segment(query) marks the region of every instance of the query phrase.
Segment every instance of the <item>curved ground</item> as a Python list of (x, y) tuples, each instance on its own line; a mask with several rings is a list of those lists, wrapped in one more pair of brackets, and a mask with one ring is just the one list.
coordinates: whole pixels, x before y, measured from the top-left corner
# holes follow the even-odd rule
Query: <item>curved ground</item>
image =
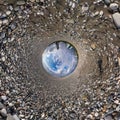
[[(4, 116), (0, 113), (2, 119), (10, 120), (9, 115), (17, 115), (22, 120), (71, 120), (99, 120), (104, 118), (104, 120), (119, 120), (120, 116), (119, 109), (120, 111), (120, 81), (119, 75), (120, 55), (119, 38), (120, 40), (119, 30), (115, 26), (111, 17), (112, 13), (109, 12), (103, 1), (67, 1), (62, 0), (58, 1), (33, 0), (27, 1), (22, 0), (18, 1), (11, 0), (0, 2), (2, 17), (0, 17), (0, 56), (0, 90), (1, 102), (6, 110), (6, 115)], [(51, 43), (60, 40), (64, 40), (70, 42), (76, 47), (79, 57), (78, 65), (75, 71), (70, 75), (64, 78), (56, 78), (51, 76), (43, 69), (41, 56), (45, 48)], [(7, 99), (2, 99), (4, 95)], [(11, 107), (15, 109), (11, 111)], [(7, 14), (5, 17), (3, 13)]]

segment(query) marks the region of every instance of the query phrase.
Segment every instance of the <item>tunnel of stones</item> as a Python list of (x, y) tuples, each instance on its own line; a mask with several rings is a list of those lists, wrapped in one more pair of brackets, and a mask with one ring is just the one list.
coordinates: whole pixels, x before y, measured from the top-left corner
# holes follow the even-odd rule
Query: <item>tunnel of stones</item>
[[(1, 87), (1, 92), (9, 89), (11, 93), (8, 98), (9, 101), (14, 101), (16, 109), (19, 111), (19, 106), (17, 103), (18, 95), (27, 105), (31, 104), (28, 102), (34, 103), (29, 106), (35, 110), (40, 117), (45, 116), (43, 113), (47, 116), (51, 115), (55, 116), (53, 111), (58, 109), (58, 118), (61, 119), (61, 115), (63, 118), (67, 118), (71, 117), (71, 113), (76, 119), (84, 119), (90, 115), (94, 114), (94, 110), (99, 112), (99, 116), (95, 117), (99, 119), (105, 115), (109, 115), (112, 108), (113, 115), (119, 116), (118, 108), (119, 100), (120, 79), (119, 75), (120, 57), (120, 42), (119, 44), (120, 35), (118, 30), (109, 17), (110, 14), (106, 9), (103, 2), (97, 2), (93, 4), (93, 1), (89, 1), (88, 4), (81, 0), (81, 3), (78, 3), (77, 7), (74, 9), (67, 5), (64, 0), (62, 0), (55, 3), (56, 7), (51, 7), (52, 3), (42, 3), (38, 5), (37, 3), (32, 3), (25, 5), (25, 1), (21, 5), (17, 3), (19, 7), (15, 7), (17, 8), (11, 14), (12, 18), (9, 20), (13, 20), (15, 18), (17, 24), (11, 22), (7, 23), (6, 17), (1, 19), (5, 22), (2, 22), (5, 24), (0, 30), (0, 65), (2, 84), (5, 87)], [(61, 39), (65, 41), (70, 43), (75, 46), (78, 52), (79, 59), (78, 64), (74, 72), (70, 75), (64, 78), (55, 78), (47, 74), (42, 65), (42, 54), (44, 50), (48, 45)], [(58, 105), (63, 110), (68, 112), (65, 112), (66, 116), (62, 114), (57, 107)], [(85, 11), (86, 6), (87, 8), (89, 3), (90, 10), (86, 12), (82, 11), (82, 7)], [(39, 7), (39, 6), (50, 4), (44, 11), (44, 7)], [(92, 16), (89, 15), (92, 13), (96, 13)], [(100, 11), (99, 15), (95, 12)], [(42, 14), (39, 10), (43, 10)], [(24, 10), (24, 14), (20, 12)], [(9, 36), (7, 40), (5, 36)], [(101, 9), (104, 13), (104, 16), (101, 11)], [(24, 18), (21, 18), (22, 14)], [(5, 31), (8, 34), (4, 34)], [(14, 65), (11, 68), (10, 65)], [(38, 11), (36, 14), (36, 10)], [(19, 16), (17, 20), (17, 16)], [(12, 0), (8, 1), (11, 2)], [(66, 11), (65, 13), (64, 8)]]

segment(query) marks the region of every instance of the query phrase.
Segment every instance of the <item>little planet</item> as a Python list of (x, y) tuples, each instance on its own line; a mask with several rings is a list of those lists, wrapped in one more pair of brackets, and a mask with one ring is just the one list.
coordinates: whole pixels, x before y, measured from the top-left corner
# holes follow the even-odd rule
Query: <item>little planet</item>
[(42, 64), (45, 70), (51, 75), (55, 77), (65, 77), (72, 73), (75, 69), (77, 67), (78, 61), (78, 56), (76, 48), (71, 44), (67, 42), (62, 41), (58, 41), (56, 42), (55, 42), (49, 45), (44, 51), (42, 55)]

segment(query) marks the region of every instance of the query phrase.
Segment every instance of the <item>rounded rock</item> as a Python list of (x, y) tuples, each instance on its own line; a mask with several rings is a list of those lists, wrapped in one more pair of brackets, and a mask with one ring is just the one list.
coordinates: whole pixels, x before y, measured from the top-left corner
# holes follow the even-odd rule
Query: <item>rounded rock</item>
[(119, 5), (116, 3), (111, 3), (109, 7), (109, 9), (113, 12), (119, 11), (118, 10)]
[(7, 117), (7, 112), (5, 108), (4, 107), (1, 111), (0, 109), (0, 113), (2, 117)]

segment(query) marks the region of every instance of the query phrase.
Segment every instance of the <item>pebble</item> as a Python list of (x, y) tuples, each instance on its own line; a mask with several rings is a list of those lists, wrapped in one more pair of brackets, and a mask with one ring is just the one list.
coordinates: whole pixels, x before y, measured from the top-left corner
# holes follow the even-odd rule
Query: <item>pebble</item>
[(7, 120), (20, 120), (16, 114), (13, 115), (9, 114), (7, 116)]
[(85, 3), (82, 7), (82, 11), (83, 13), (88, 11), (89, 10), (89, 6), (88, 3)]
[(0, 26), (1, 26), (3, 22), (2, 21), (1, 19), (0, 21)]
[(48, 117), (47, 120), (54, 120), (50, 117)]
[(6, 15), (10, 15), (11, 13), (11, 11), (6, 11)]
[(5, 60), (5, 57), (2, 57), (2, 61), (5, 62), (6, 58)]
[(105, 3), (108, 7), (110, 5), (111, 1), (109, 0), (104, 0)]
[(116, 104), (120, 104), (119, 100), (115, 100), (114, 103)]
[(120, 104), (116, 109), (116, 111), (118, 111), (119, 113), (120, 109)]
[(97, 112), (94, 114), (96, 118), (97, 117), (98, 117), (99, 114)]
[(6, 35), (5, 32), (1, 32), (3, 33), (0, 33), (0, 39), (4, 39)]
[(9, 20), (8, 22), (8, 19), (5, 19), (1, 22), (4, 24), (8, 24)]
[(4, 105), (0, 102), (0, 110), (3, 109)]
[(66, 23), (70, 24), (74, 24), (74, 20), (72, 19), (68, 19), (67, 18)]
[(111, 3), (109, 7), (109, 9), (113, 12), (114, 12), (118, 11), (118, 7), (119, 7), (117, 3)]
[(100, 17), (102, 17), (104, 13), (102, 10), (101, 10), (99, 14), (100, 14)]
[(25, 1), (23, 0), (19, 0), (18, 2), (17, 0), (17, 5), (24, 5), (25, 3)]
[(5, 101), (7, 100), (7, 96), (3, 95), (2, 97), (1, 95), (1, 99)]
[(0, 109), (0, 113), (2, 117), (7, 117), (7, 112), (5, 108), (4, 107), (1, 111)]
[(116, 58), (118, 59), (118, 64), (120, 67), (120, 57)]
[(13, 31), (16, 27), (16, 23), (11, 23), (10, 26), (10, 27)]
[(35, 2), (35, 0), (30, 0), (30, 2)]
[(105, 117), (104, 120), (114, 120), (111, 115), (109, 115)]
[(118, 13), (114, 13), (112, 16), (115, 24), (118, 29), (120, 29), (120, 13), (116, 12)]
[(14, 115), (13, 116), (14, 120), (20, 120), (16, 114)]

